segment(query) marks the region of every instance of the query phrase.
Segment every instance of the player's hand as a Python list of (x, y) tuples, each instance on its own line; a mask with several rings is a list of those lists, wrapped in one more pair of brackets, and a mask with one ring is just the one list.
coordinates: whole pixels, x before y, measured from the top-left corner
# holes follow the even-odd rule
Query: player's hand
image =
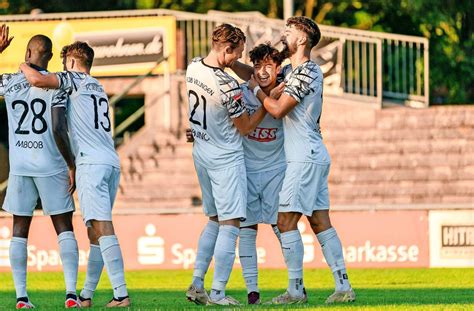
[(252, 73), (250, 80), (248, 81), (248, 85), (251, 90), (253, 91), (256, 86), (257, 88), (258, 84), (253, 74)]
[(24, 62), (20, 64), (19, 69), (23, 72), (24, 72), (24, 68), (27, 66), (28, 66), (30, 65), (26, 62)]
[(283, 92), (283, 91), (285, 87), (285, 83), (283, 82), (280, 83), (280, 84), (271, 90), (269, 96), (274, 99), (278, 100)]
[(0, 53), (2, 53), (10, 44), (14, 37), (9, 37), (9, 27), (5, 25), (7, 24), (2, 24), (2, 26), (0, 28)]
[(74, 168), (69, 168), (68, 174), (69, 176), (69, 185), (68, 192), (72, 195), (74, 192), (76, 188), (76, 184), (75, 177), (76, 167), (72, 167)]
[(192, 130), (188, 128), (187, 130), (186, 128), (186, 136), (187, 142), (194, 142), (194, 138), (192, 134)]

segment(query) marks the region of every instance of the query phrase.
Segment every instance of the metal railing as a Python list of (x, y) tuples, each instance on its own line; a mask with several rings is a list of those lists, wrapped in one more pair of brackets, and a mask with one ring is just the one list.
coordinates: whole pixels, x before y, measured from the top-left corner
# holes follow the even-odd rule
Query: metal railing
[[(429, 105), (429, 68), (428, 39), (420, 37), (359, 30), (339, 27), (319, 25), (324, 39), (313, 51), (312, 58), (320, 61), (320, 65), (328, 65), (321, 56), (325, 53), (333, 54), (334, 62), (325, 73), (325, 78), (332, 76), (330, 87), (325, 89), (325, 93), (377, 104), (381, 107), (383, 101), (400, 102), (419, 107), (425, 107)], [(246, 50), (262, 42), (269, 41), (276, 44), (285, 25), (283, 20), (270, 19), (259, 13), (230, 13), (211, 11), (206, 14), (199, 14), (171, 11), (167, 11), (162, 14), (173, 14), (177, 20), (178, 29), (181, 33), (186, 46), (184, 58), (188, 64), (193, 57), (206, 55), (210, 49), (209, 38), (213, 28), (220, 23), (233, 23), (244, 31), (247, 37)], [(332, 46), (332, 50), (327, 47)]]

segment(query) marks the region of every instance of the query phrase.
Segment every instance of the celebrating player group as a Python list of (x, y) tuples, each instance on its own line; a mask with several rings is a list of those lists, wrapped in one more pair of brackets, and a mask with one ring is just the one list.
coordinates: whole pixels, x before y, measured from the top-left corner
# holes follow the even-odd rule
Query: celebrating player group
[[(288, 272), (288, 288), (284, 293), (272, 299), (269, 303), (277, 305), (307, 303), (307, 295), (303, 279), (303, 263), (304, 247), (297, 225), (302, 215), (306, 216), (320, 244), (326, 261), (334, 276), (335, 292), (326, 299), (326, 303), (355, 301), (355, 296), (348, 279), (340, 240), (330, 221), (329, 212), (328, 176), (331, 159), (322, 140), (320, 127), (323, 93), (323, 75), (319, 66), (309, 59), (311, 50), (319, 42), (321, 34), (317, 24), (305, 17), (293, 17), (288, 19), (281, 39), (284, 49), (280, 52), (269, 44), (260, 44), (249, 52), (252, 67), (236, 61), (242, 56), (246, 39), (241, 29), (228, 24), (221, 25), (213, 30), (211, 52), (205, 58), (195, 58), (188, 67), (186, 75), (190, 128), (187, 133), (188, 141), (193, 141), (193, 158), (202, 193), (204, 214), (210, 219), (200, 235), (192, 282), (186, 293), (188, 300), (204, 305), (238, 305), (240, 302), (224, 293), (234, 263), (237, 241), (239, 237), (239, 255), (248, 294), (248, 304), (260, 304), (256, 247), (257, 227), (262, 223), (271, 225), (280, 244)], [(216, 262), (210, 294), (204, 288), (204, 278), (213, 256)], [(226, 70), (232, 69), (245, 82), (241, 86)], [(288, 58), (291, 63), (281, 68), (283, 61)]]
[[(112, 223), (112, 207), (119, 183), (120, 171), (119, 159), (112, 140), (107, 96), (99, 82), (89, 75), (95, 52), (85, 42), (76, 42), (62, 48), (61, 55), (65, 71), (53, 74), (47, 72), (47, 66), (53, 55), (51, 39), (43, 35), (35, 35), (27, 43), (24, 63), (20, 65), (21, 72), (0, 75), (0, 95), (5, 97), (9, 128), (9, 153), (10, 165), (9, 182), (3, 209), (13, 215), (13, 235), (10, 246), (10, 258), (17, 299), (16, 309), (35, 308), (28, 296), (26, 285), (27, 259), (27, 239), (34, 210), (40, 197), (44, 215), (50, 215), (57, 234), (66, 287), (65, 308), (90, 307), (104, 264), (115, 294), (106, 307), (125, 307), (131, 305), (124, 278), (124, 267), (121, 250)], [(85, 283), (80, 295), (76, 296), (79, 252), (72, 224), (72, 215), (75, 209), (72, 196), (77, 186), (82, 217), (87, 226), (90, 243), (90, 251)], [(9, 36), (9, 29), (5, 24), (0, 29), (0, 54), (8, 47), (13, 38)]]
[[(348, 279), (340, 240), (330, 221), (329, 208), (328, 177), (331, 159), (321, 137), (320, 122), (322, 107), (323, 75), (318, 65), (309, 59), (311, 50), (320, 40), (320, 30), (312, 20), (304, 17), (288, 18), (281, 41), (285, 49), (279, 51), (269, 44), (259, 44), (248, 53), (253, 67), (237, 61), (242, 55), (246, 38), (239, 28), (226, 24), (216, 27), (212, 34), (212, 49), (206, 57), (193, 59), (186, 72), (190, 128), (187, 133), (188, 140), (193, 142), (193, 158), (202, 193), (204, 213), (209, 219), (200, 236), (192, 283), (186, 291), (187, 300), (204, 305), (240, 305), (239, 301), (225, 294), (225, 290), (234, 263), (238, 238), (239, 254), (250, 304), (260, 304), (256, 246), (258, 223), (271, 225), (282, 251), (288, 272), (288, 289), (268, 302), (274, 304), (295, 304), (308, 302), (303, 277), (303, 243), (297, 225), (302, 215), (306, 216), (320, 244), (326, 261), (334, 276), (335, 292), (326, 299), (327, 303), (355, 301), (355, 296)], [(28, 297), (26, 282), (28, 234), (34, 210), (40, 197), (44, 215), (50, 215), (57, 235), (66, 288), (65, 308), (90, 307), (104, 264), (113, 288), (113, 297), (106, 307), (127, 307), (131, 305), (125, 281), (122, 254), (112, 223), (112, 208), (120, 179), (120, 163), (112, 140), (108, 98), (101, 84), (90, 74), (95, 51), (85, 42), (75, 42), (62, 48), (64, 72), (50, 73), (46, 69), (53, 55), (51, 39), (43, 35), (36, 35), (27, 43), (25, 60), (18, 73), (0, 75), (0, 95), (5, 97), (9, 127), (10, 165), (9, 182), (3, 209), (13, 215), (13, 235), (10, 246), (10, 258), (17, 299), (16, 308), (34, 308)], [(72, 215), (75, 209), (72, 194), (77, 189), (82, 217), (87, 228), (90, 245), (86, 279), (80, 295), (76, 296), (78, 265), (78, 248), (72, 224)], [(204, 289), (204, 279), (213, 257), (216, 263), (210, 294)], [(0, 54), (12, 42), (7, 25), (0, 27)], [(227, 71), (226, 67), (246, 82), (240, 85)], [(286, 58), (290, 64), (281, 67)]]

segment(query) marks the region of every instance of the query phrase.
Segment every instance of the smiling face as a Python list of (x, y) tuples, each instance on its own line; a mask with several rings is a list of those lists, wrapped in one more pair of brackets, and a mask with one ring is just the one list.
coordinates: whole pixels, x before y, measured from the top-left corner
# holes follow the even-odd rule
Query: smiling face
[(261, 88), (271, 87), (275, 86), (277, 77), (280, 67), (271, 57), (266, 57), (265, 59), (254, 62), (254, 76)]

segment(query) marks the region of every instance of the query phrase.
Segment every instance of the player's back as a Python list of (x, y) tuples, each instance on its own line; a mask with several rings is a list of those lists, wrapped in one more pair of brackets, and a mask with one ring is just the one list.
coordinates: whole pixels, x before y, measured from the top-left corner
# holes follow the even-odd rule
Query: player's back
[[(9, 128), (9, 150), (10, 174), (21, 176), (41, 177), (54, 175), (67, 169), (66, 163), (59, 152), (55, 143), (52, 129), (51, 114), (51, 106), (55, 103), (64, 103), (65, 99), (58, 90), (44, 89), (36, 88), (31, 86), (26, 79), (23, 73), (3, 74), (0, 80), (0, 95), (4, 96), (7, 108), (7, 112)], [(44, 70), (40, 73), (45, 74)]]
[(120, 167), (119, 159), (114, 147), (114, 144), (111, 132), (112, 126), (111, 120), (109, 116), (109, 107), (108, 98), (101, 84), (94, 78), (87, 74), (78, 72), (62, 72), (58, 74), (61, 90), (69, 94), (67, 105), (68, 124), (74, 153), (76, 157), (76, 164), (105, 164)]
[(242, 138), (233, 123), (232, 119), (240, 116), (245, 110), (242, 100), (242, 94), (237, 81), (221, 69), (206, 65), (201, 58), (195, 58), (187, 68), (186, 77), (189, 105), (189, 119), (194, 138), (193, 158), (201, 164), (208, 168), (222, 168), (237, 164), (244, 161), (242, 142)]

